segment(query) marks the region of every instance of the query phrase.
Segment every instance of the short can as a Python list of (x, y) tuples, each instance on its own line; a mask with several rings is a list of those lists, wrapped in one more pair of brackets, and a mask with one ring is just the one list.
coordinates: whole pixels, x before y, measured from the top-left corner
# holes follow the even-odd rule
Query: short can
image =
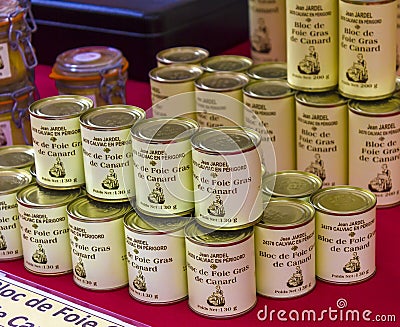
[[(397, 0), (339, 0), (339, 34), (340, 44), (339, 48), (338, 87), (339, 92), (349, 98), (361, 100), (376, 100), (390, 97), (395, 89), (396, 65), (396, 34)], [(380, 62), (385, 57), (385, 65), (375, 64)]]
[(129, 286), (129, 293), (137, 301), (153, 304), (167, 304), (177, 302), (187, 298), (187, 286), (184, 227), (192, 218), (183, 216), (178, 216), (165, 219), (144, 215), (133, 210), (124, 217), (125, 235), (127, 251)]
[(173, 64), (200, 64), (200, 62), (209, 56), (209, 51), (203, 48), (194, 46), (179, 46), (177, 47), (173, 47), (161, 50), (156, 54), (157, 66), (160, 67)]
[(95, 290), (110, 290), (125, 287), (128, 283), (128, 278), (126, 258), (126, 247), (124, 235), (124, 227), (123, 220), (125, 215), (132, 208), (128, 202), (112, 203), (97, 201), (86, 196), (82, 196), (69, 203), (67, 207), (67, 211), (71, 244), (72, 263), (73, 271), (73, 279), (76, 285), (86, 289)]
[(21, 240), (21, 231), (19, 219), (18, 208), (16, 197), (17, 192), (31, 183), (32, 177), (26, 170), (8, 169), (10, 170), (0, 170), (0, 261), (18, 259), (23, 256), (23, 250)]
[(250, 80), (246, 74), (238, 72), (215, 72), (213, 73), (206, 73), (199, 77), (195, 82), (196, 109), (197, 115), (197, 120), (202, 127), (237, 126), (244, 126), (243, 94), (242, 90), (244, 86), (248, 84)]
[(100, 201), (127, 201), (135, 195), (133, 176), (132, 143), (130, 132), (131, 127), (139, 120), (145, 119), (146, 115), (144, 110), (135, 106), (115, 104), (97, 107), (87, 111), (80, 116), (81, 135), (82, 139), (83, 162), (85, 175), (85, 186), (88, 196), (92, 197)]
[(261, 157), (258, 147), (261, 141), (260, 135), (253, 130), (243, 127), (225, 127), (210, 129), (203, 129), (197, 132), (191, 139), (192, 147), (193, 175), (194, 187), (195, 215), (198, 222), (208, 228), (229, 229), (239, 229), (256, 224), (261, 217), (263, 209), (261, 189), (262, 169)]
[(14, 145), (10, 146), (0, 147), (0, 169), (23, 169), (29, 171), (31, 166), (34, 165), (34, 151), (33, 146), (29, 145)]
[(287, 62), (264, 62), (262, 63), (256, 64), (249, 68), (246, 73), (250, 78), (252, 80), (287, 80)]
[(206, 58), (201, 61), (201, 66), (204, 71), (209, 73), (216, 72), (244, 72), (251, 67), (253, 63), (252, 59), (245, 56), (239, 55), (216, 55), (218, 56), (213, 56)]
[(276, 198), (270, 200), (264, 211), (262, 220), (254, 227), (255, 241), (256, 279), (257, 293), (267, 297), (280, 298), (291, 298), (303, 295), (312, 291), (316, 285), (315, 268), (315, 229), (314, 222), (315, 211), (312, 205), (308, 202), (296, 199), (284, 198)]
[[(275, 151), (276, 170), (296, 169), (296, 143), (295, 120), (295, 97), (294, 92), (285, 81), (255, 81), (250, 83), (243, 88), (243, 102), (246, 106), (244, 113), (244, 126), (251, 128), (260, 133), (262, 140), (262, 149), (268, 149), (268, 143), (271, 143)], [(269, 156), (265, 152), (262, 157), (266, 160)], [(282, 124), (285, 124), (285, 128), (282, 128)]]
[(300, 0), (294, 1), (286, 0), (287, 48), (287, 67), (288, 73), (287, 77), (289, 85), (295, 89), (310, 92), (323, 92), (336, 89), (338, 81), (338, 34), (337, 30), (338, 26), (338, 6), (336, 1), (328, 0), (313, 1), (311, 4), (309, 0)]
[(367, 190), (353, 186), (336, 186), (321, 189), (311, 197), (311, 201), (316, 211), (316, 275), (318, 279), (335, 284), (348, 284), (361, 282), (372, 277), (375, 273), (376, 213), (376, 198), (374, 194)]
[(30, 272), (42, 275), (57, 275), (69, 273), (72, 269), (69, 232), (67, 214), (66, 209), (68, 204), (80, 195), (80, 190), (53, 190), (44, 188), (36, 184), (31, 184), (20, 190), (17, 194), (18, 210), (20, 218), (22, 244), (24, 257), (24, 266)]
[(383, 207), (393, 206), (400, 203), (400, 172), (398, 168), (400, 162), (399, 149), (400, 127), (400, 99), (396, 97), (392, 97), (388, 99), (372, 101), (368, 101), (350, 100), (349, 106), (349, 184), (363, 188), (368, 189), (374, 193), (377, 198), (377, 207)]
[(297, 169), (315, 174), (321, 178), (323, 182), (323, 187), (338, 185), (344, 185), (348, 183), (348, 108), (347, 106), (348, 100), (335, 91), (330, 91), (321, 93), (312, 93), (300, 92), (296, 93), (296, 137)]
[(175, 64), (161, 67), (156, 67), (149, 72), (151, 90), (152, 106), (152, 117), (168, 117), (183, 116), (193, 118), (195, 118), (196, 103), (194, 91), (195, 91), (194, 81), (203, 74), (203, 70), (200, 67), (193, 64)]
[(63, 96), (54, 96), (38, 100), (31, 104), (29, 108), (31, 119), (32, 134), (35, 157), (36, 175), (37, 183), (45, 187), (55, 189), (69, 189), (78, 188), (85, 184), (81, 134), (79, 116), (94, 105), (91, 99), (83, 96), (65, 95)]
[(254, 232), (253, 227), (233, 231), (211, 230), (200, 225), (194, 221), (187, 225), (185, 229), (188, 290), (188, 305), (195, 312), (201, 315), (213, 318), (229, 318), (241, 315), (251, 310), (256, 304), (257, 300), (256, 293), (254, 239)]

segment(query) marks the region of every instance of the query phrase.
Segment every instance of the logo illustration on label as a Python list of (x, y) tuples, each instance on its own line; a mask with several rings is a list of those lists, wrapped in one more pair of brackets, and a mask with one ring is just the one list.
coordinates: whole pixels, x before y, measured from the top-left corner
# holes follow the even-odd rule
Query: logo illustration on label
[(315, 159), (305, 170), (307, 172), (312, 173), (316, 175), (321, 178), (322, 181), (324, 181), (326, 177), (326, 172), (324, 166), (324, 162), (321, 158), (321, 154), (317, 153), (314, 155)]
[(354, 252), (353, 255), (353, 257), (347, 262), (343, 268), (344, 271), (348, 273), (352, 273), (357, 272), (361, 269), (361, 267), (358, 254), (356, 253), (358, 252)]
[(378, 173), (376, 177), (372, 179), (368, 185), (369, 189), (374, 192), (387, 192), (391, 190), (392, 186), (391, 172), (388, 168), (387, 164), (383, 164), (381, 167), (381, 172)]
[(79, 257), (78, 261), (79, 262), (75, 265), (74, 270), (76, 274), (76, 275), (82, 278), (86, 278), (86, 273), (82, 259), (82, 258)]
[(223, 294), (223, 292), (220, 286), (218, 285), (216, 285), (216, 289), (207, 299), (207, 303), (212, 306), (219, 306), (217, 307), (224, 306), (225, 304), (225, 298)]
[(147, 287), (146, 282), (141, 270), (139, 270), (138, 273), (138, 275), (134, 278), (133, 283), (133, 285), (136, 289), (144, 292), (147, 291)]
[(357, 61), (353, 62), (353, 65), (347, 70), (346, 75), (347, 79), (354, 82), (361, 83), (366, 83), (368, 79), (368, 75), (367, 64), (366, 60), (364, 58), (362, 53), (358, 53), (357, 56)]
[(263, 53), (269, 53), (271, 50), (271, 44), (267, 26), (265, 22), (264, 18), (260, 17), (257, 21), (255, 28), (251, 36), (251, 46), (253, 50)]
[(66, 177), (65, 176), (66, 174), (63, 162), (61, 160), (57, 155), (56, 162), (49, 170), (49, 175), (53, 177), (60, 178)]
[(225, 216), (225, 210), (223, 204), (223, 202), (220, 195), (216, 195), (216, 199), (210, 204), (207, 210), (210, 215), (214, 216), (221, 217)]
[(296, 270), (292, 275), (287, 282), (287, 286), (291, 288), (297, 287), (302, 285), (303, 283), (303, 278), (302, 271), (300, 266), (296, 266)]
[(1, 232), (0, 230), (0, 250), (5, 250), (7, 249), (7, 245), (6, 240), (4, 236)]
[(47, 257), (45, 251), (42, 246), (43, 245), (39, 244), (38, 247), (34, 253), (33, 252), (32, 259), (33, 261), (39, 264), (46, 264), (47, 262)]
[(317, 75), (320, 71), (320, 63), (318, 59), (318, 54), (316, 51), (314, 46), (309, 46), (309, 52), (304, 58), (304, 59), (299, 62), (298, 67), (298, 71), (303, 74), (312, 75)]
[(162, 204), (165, 202), (165, 198), (162, 187), (161, 186), (159, 182), (155, 183), (155, 186), (151, 193), (148, 196), (148, 200), (152, 203), (158, 204)]
[(117, 176), (117, 175), (114, 170), (115, 169), (110, 169), (109, 172), (106, 177), (102, 182), (102, 184), (101, 184), (104, 189), (112, 189), (110, 190), (118, 189), (119, 187), (119, 182)]

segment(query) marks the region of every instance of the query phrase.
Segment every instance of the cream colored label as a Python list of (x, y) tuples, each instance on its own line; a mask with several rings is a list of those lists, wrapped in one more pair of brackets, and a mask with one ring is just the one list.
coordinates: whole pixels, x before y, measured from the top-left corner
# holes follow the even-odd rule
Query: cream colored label
[[(395, 89), (396, 61), (396, 11), (397, 13), (396, 1), (393, 1), (371, 5), (367, 3), (363, 4), (356, 4), (339, 1), (339, 37), (340, 41), (339, 52), (340, 61), (339, 72), (339, 90), (350, 97), (363, 98), (371, 98), (382, 97), (390, 95)], [(376, 64), (381, 62), (384, 57), (385, 64)]]
[(66, 206), (54, 207), (56, 208), (43, 209), (43, 207), (33, 208), (26, 207), (18, 203), (18, 209), (20, 217), (22, 245), (24, 256), (24, 264), (26, 268), (37, 273), (44, 274), (55, 274), (68, 272), (72, 269), (70, 248), (69, 243), (69, 234), (66, 210)]
[(0, 79), (3, 79), (8, 78), (12, 76), (10, 66), (9, 54), (8, 47), (8, 43), (0, 43)]
[(295, 297), (309, 292), (314, 288), (316, 283), (315, 274), (315, 243), (314, 220), (304, 226), (292, 229), (280, 230), (274, 230), (255, 226), (255, 240), (257, 293), (270, 297), (283, 298)]
[(258, 64), (269, 61), (275, 61), (286, 62), (286, 13), (285, 0), (274, 0), (270, 1), (260, 0), (248, 0), (249, 10), (249, 26), (251, 50), (251, 54), (254, 64)]
[(83, 159), (87, 193), (92, 196), (97, 198), (109, 200), (123, 200), (134, 196), (135, 192), (134, 187), (134, 180), (131, 139), (129, 135), (129, 129), (125, 129), (116, 131), (94, 131), (81, 126), (82, 139)]
[[(245, 117), (245, 126), (251, 128), (261, 134), (261, 143), (272, 143), (275, 150), (276, 170), (291, 170), (296, 169), (295, 120), (295, 101), (293, 96), (286, 97), (281, 99), (260, 99), (249, 97), (244, 94), (244, 102), (247, 107), (244, 113)], [(268, 145), (262, 145), (261, 148), (264, 148)], [(263, 157), (269, 157), (265, 153)]]
[(159, 215), (168, 215), (180, 213), (194, 209), (193, 198), (193, 186), (190, 144), (190, 140), (184, 140), (176, 143), (172, 142), (168, 144), (154, 144), (144, 143), (137, 140), (133, 139), (132, 145), (133, 153), (136, 195), (136, 205), (144, 211)]
[(39, 119), (31, 115), (31, 123), (33, 146), (35, 154), (35, 164), (37, 181), (42, 184), (58, 188), (64, 188), (80, 186), (85, 183), (82, 150), (82, 146), (79, 117), (56, 120), (49, 120)]
[(199, 245), (187, 240), (186, 245), (187, 274), (189, 298), (188, 302), (190, 307), (195, 311), (203, 315), (218, 317), (227, 317), (241, 314), (249, 310), (256, 304), (255, 260), (254, 255), (254, 236), (251, 236), (249, 239), (239, 244), (234, 245), (217, 247), (213, 246), (211, 247)]
[(313, 89), (317, 90), (334, 88), (338, 80), (338, 75), (337, 70), (338, 62), (337, 17), (337, 2), (330, 0), (323, 0), (310, 4), (310, 0), (286, 0), (287, 24), (287, 76), (289, 84), (300, 89)]
[(377, 196), (377, 206), (393, 205), (400, 202), (400, 172), (399, 168), (400, 158), (400, 116), (381, 117), (377, 118), (358, 115), (349, 110), (349, 184), (371, 190)]
[(6, 146), (13, 145), (12, 131), (11, 122), (12, 121), (8, 120), (6, 121), (1, 121), (0, 124), (0, 146)]
[(210, 226), (221, 227), (230, 227), (228, 228), (243, 226), (253, 223), (259, 218), (263, 210), (261, 188), (261, 163), (259, 154), (256, 149), (241, 153), (223, 156), (224, 155), (209, 155), (193, 149), (192, 153), (193, 163), (194, 196), (195, 202), (195, 215), (198, 220)]
[(196, 90), (195, 94), (196, 96), (196, 101), (197, 121), (201, 127), (237, 126), (244, 126), (244, 112), (242, 100), (243, 100), (242, 89), (231, 91), (221, 93)]
[(161, 83), (154, 80), (150, 78), (151, 94), (151, 99), (153, 105), (171, 96), (183, 93), (189, 92), (193, 92), (195, 88), (194, 85), (194, 81), (182, 82), (179, 83), (175, 82), (168, 83), (168, 82)]
[(334, 107), (328, 107), (324, 109), (309, 106), (305, 106), (296, 101), (297, 160), (297, 169), (315, 174), (321, 178), (323, 182), (323, 187), (348, 184), (348, 144), (347, 105), (343, 105)]
[(18, 205), (16, 201), (16, 193), (8, 194), (0, 196), (0, 261), (22, 257), (23, 253), (22, 249), (21, 238), (20, 225), (18, 211)]
[(73, 219), (69, 219), (69, 224), (72, 255), (72, 261), (74, 280), (76, 284), (82, 287), (95, 290), (104, 290), (122, 287), (128, 283), (128, 278), (126, 260), (126, 249), (124, 237), (124, 230), (122, 218), (111, 221), (105, 221), (98, 223), (87, 223), (79, 221)]
[(324, 280), (339, 283), (348, 283), (360, 281), (373, 275), (375, 271), (375, 237), (376, 212), (375, 208), (366, 213), (349, 216), (331, 216), (323, 213), (317, 212), (316, 217), (316, 276)]
[(127, 245), (129, 288), (131, 296), (141, 301), (156, 303), (166, 303), (181, 300), (187, 296), (186, 264), (185, 251), (185, 239), (182, 231), (177, 235), (166, 234), (152, 235), (147, 235), (135, 233), (125, 228), (125, 232)]

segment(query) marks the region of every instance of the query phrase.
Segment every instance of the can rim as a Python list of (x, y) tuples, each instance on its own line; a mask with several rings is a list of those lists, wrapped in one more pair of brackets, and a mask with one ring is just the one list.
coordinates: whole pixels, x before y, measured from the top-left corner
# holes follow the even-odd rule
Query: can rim
[[(247, 70), (246, 74), (251, 78), (258, 80), (286, 80), (287, 76), (287, 63), (285, 62), (266, 62), (254, 65)], [(271, 72), (274, 68), (280, 68), (285, 71), (285, 74), (280, 77), (276, 77), (276, 76), (272, 77), (260, 75), (257, 74), (257, 70), (258, 71), (264, 72), (263, 68), (271, 68)]]
[[(198, 63), (205, 58), (209, 57), (209, 51), (205, 49), (200, 47), (190, 46), (178, 46), (180, 47), (175, 47), (164, 49), (160, 51), (156, 54), (156, 60), (162, 63), (167, 65), (177, 63)], [(193, 61), (192, 60), (184, 61), (174, 61), (170, 60), (167, 58), (165, 58), (165, 55), (169, 53), (175, 53), (184, 51), (187, 50), (194, 50), (194, 53), (198, 52), (200, 55), (197, 60)]]
[[(218, 72), (244, 72), (253, 65), (253, 60), (247, 56), (239, 55), (228, 54), (224, 54), (222, 55), (218, 55), (209, 57), (202, 60), (200, 64), (204, 71), (211, 73)], [(235, 62), (242, 63), (242, 66), (237, 68), (238, 69), (230, 70), (223, 70), (215, 68), (210, 67), (210, 64), (215, 63), (222, 62), (226, 60), (233, 61)]]
[[(310, 93), (310, 92), (299, 91), (295, 93), (295, 98), (297, 102), (305, 106), (323, 108), (327, 108), (336, 107), (348, 104), (349, 99), (345, 98), (336, 90), (332, 90), (318, 93), (314, 92)], [(322, 100), (324, 99), (328, 100), (325, 102), (319, 101), (316, 100)], [(335, 100), (331, 98), (336, 98), (336, 102)], [(331, 99), (333, 101), (328, 101)]]
[[(193, 81), (201, 75), (203, 74), (203, 70), (199, 67), (195, 65), (187, 64), (172, 64), (166, 66), (156, 67), (151, 70), (150, 71), (148, 75), (151, 80), (156, 82), (163, 83), (180, 83), (184, 82)], [(169, 79), (159, 76), (160, 71), (167, 71), (170, 70), (184, 70), (192, 74), (191, 75), (191, 76), (186, 78), (180, 79)]]
[[(400, 98), (392, 97), (387, 99), (367, 101), (357, 100), (353, 99), (349, 101), (348, 106), (349, 110), (354, 113), (365, 116), (376, 117), (376, 116), (383, 117), (392, 116), (400, 113)], [(390, 111), (377, 111), (382, 108), (384, 109), (390, 109)], [(368, 107), (376, 110), (367, 111)], [(386, 108), (385, 108), (384, 104), (387, 104)], [(394, 106), (395, 102), (398, 105)], [(393, 104), (393, 107), (390, 105)]]
[[(252, 98), (263, 99), (274, 99), (285, 98), (294, 95), (294, 90), (290, 87), (286, 81), (280, 80), (257, 80), (249, 83), (243, 88), (243, 94), (247, 96)], [(276, 94), (269, 94), (271, 95), (255, 93), (254, 88), (254, 87), (259, 86), (264, 86), (265, 84), (265, 87), (276, 86), (281, 87), (282, 91), (284, 88), (287, 92)]]
[[(237, 90), (241, 90), (248, 82), (249, 84), (250, 78), (246, 74), (239, 72), (213, 72), (211, 73), (205, 73), (203, 74), (195, 80), (195, 87), (202, 91), (219, 92), (224, 93), (222, 92), (227, 92)], [(219, 78), (221, 77), (226, 78), (237, 81), (237, 85), (229, 87), (214, 87), (204, 84), (205, 80)]]
[[(8, 177), (6, 176), (13, 176), (17, 178), (20, 183), (19, 185), (14, 185), (14, 186), (7, 189), (1, 190), (0, 191), (0, 196), (3, 195), (15, 193), (19, 190), (23, 189), (25, 187), (31, 183), (33, 178), (31, 174), (25, 170), (19, 169), (4, 169), (0, 170), (0, 180), (2, 176)], [(1, 186), (4, 186), (3, 182)]]
[[(34, 164), (34, 150), (33, 146), (29, 145), (9, 145), (11, 146), (0, 147), (0, 168), (4, 169), (17, 168), (23, 168), (28, 167)], [(11, 166), (4, 166), (4, 164), (2, 164), (1, 157), (4, 155), (11, 154), (13, 153), (21, 153), (25, 154), (31, 158), (31, 160)]]

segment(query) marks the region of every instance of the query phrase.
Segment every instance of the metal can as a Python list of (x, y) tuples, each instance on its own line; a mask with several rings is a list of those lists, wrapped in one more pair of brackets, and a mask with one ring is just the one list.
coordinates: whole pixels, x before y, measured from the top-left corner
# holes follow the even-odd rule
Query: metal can
[(301, 170), (312, 173), (320, 177), (323, 182), (323, 187), (338, 185), (346, 185), (348, 182), (348, 110), (347, 106), (348, 100), (335, 91), (321, 93), (312, 93), (298, 92), (295, 97), (296, 99), (296, 126), (297, 140), (296, 144), (297, 160), (297, 170)]
[(295, 89), (311, 92), (321, 92), (336, 89), (338, 81), (338, 35), (337, 31), (338, 21), (338, 17), (337, 2), (330, 0), (322, 0), (310, 2), (309, 0), (300, 0), (292, 1), (286, 0), (287, 26), (287, 59), (288, 81), (289, 85)]
[(0, 147), (0, 170), (5, 169), (23, 169), (29, 171), (30, 167), (34, 164), (34, 150), (32, 146), (28, 145), (14, 145), (12, 146)]
[(149, 73), (151, 90), (152, 106), (152, 113), (153, 117), (168, 117), (183, 116), (191, 118), (195, 118), (194, 113), (196, 110), (196, 102), (194, 93), (195, 89), (194, 82), (204, 72), (201, 68), (195, 65), (185, 64), (174, 64), (166, 66), (153, 68)]
[(373, 276), (375, 272), (376, 214), (376, 196), (370, 191), (352, 186), (336, 186), (322, 189), (317, 192), (311, 197), (311, 201), (316, 211), (316, 277), (324, 281), (339, 284), (347, 284), (361, 282)]
[(251, 67), (253, 63), (252, 59), (245, 56), (239, 55), (219, 55), (206, 58), (201, 61), (201, 66), (204, 71), (209, 73), (222, 72), (244, 72)]
[(255, 241), (256, 279), (257, 293), (266, 296), (276, 298), (290, 298), (303, 295), (313, 290), (316, 284), (315, 271), (315, 231), (314, 220), (315, 210), (310, 203), (298, 199), (281, 198), (270, 200), (265, 209), (262, 220), (254, 227)]
[[(271, 143), (275, 150), (276, 170), (296, 169), (296, 157), (295, 102), (294, 92), (285, 81), (255, 81), (245, 86), (243, 90), (243, 101), (247, 108), (244, 112), (245, 122), (245, 126), (253, 129), (260, 133), (262, 143)], [(263, 154), (263, 158), (267, 158), (268, 154)], [(285, 128), (281, 128), (284, 121)]]
[(192, 146), (193, 175), (194, 187), (195, 215), (198, 222), (208, 228), (235, 229), (244, 228), (256, 224), (261, 217), (263, 209), (261, 189), (262, 170), (261, 158), (258, 148), (262, 139), (258, 133), (250, 129), (242, 127), (220, 127), (213, 129), (203, 129), (194, 134), (191, 140)]
[(95, 107), (110, 104), (126, 104), (126, 87), (128, 62), (121, 52), (121, 51), (115, 48), (103, 46), (88, 46), (68, 50), (58, 55), (49, 77), (55, 80), (56, 87), (60, 95), (64, 95), (74, 94), (89, 97), (93, 102)]
[(21, 230), (18, 212), (18, 206), (16, 198), (16, 195), (18, 191), (26, 186), (31, 182), (32, 178), (30, 174), (27, 171), (15, 169), (11, 170), (0, 170), (0, 261), (17, 259), (23, 257), (23, 252), (21, 240)]
[(146, 115), (145, 111), (138, 107), (126, 105), (108, 105), (97, 107), (87, 111), (80, 116), (84, 172), (85, 174), (85, 186), (88, 196), (101, 201), (126, 201), (135, 196), (135, 192), (132, 153), (132, 141), (130, 135), (130, 129), (139, 120), (145, 119)]
[(185, 239), (183, 229), (191, 218), (179, 216), (167, 219), (163, 219), (139, 214), (132, 210), (124, 218), (126, 244), (128, 260), (129, 292), (132, 297), (137, 300), (142, 302), (154, 304), (166, 304), (181, 301), (187, 297), (187, 279), (186, 274)]
[(66, 189), (79, 188), (85, 183), (83, 162), (82, 145), (79, 116), (93, 106), (93, 102), (89, 98), (81, 96), (65, 95), (45, 98), (34, 102), (29, 108), (31, 119), (31, 124), (33, 144), (35, 155), (35, 162), (37, 183), (48, 188), (57, 189)]
[(173, 118), (151, 118), (140, 121), (133, 126), (131, 131), (134, 167), (134, 177), (136, 192), (136, 204), (132, 204), (145, 214), (166, 217), (190, 211), (194, 209), (193, 196), (192, 160), (190, 138), (198, 130), (198, 124), (193, 120), (181, 117)]
[(266, 62), (254, 65), (247, 70), (246, 74), (253, 80), (287, 80), (287, 66), (286, 62)]
[(68, 204), (67, 209), (72, 256), (73, 278), (74, 282), (80, 287), (92, 290), (109, 290), (123, 287), (128, 284), (128, 277), (126, 259), (126, 246), (124, 236), (124, 227), (123, 220), (125, 215), (132, 208), (128, 202), (114, 203), (100, 202), (85, 196), (81, 196)]
[(270, 1), (256, 0), (248, 0), (249, 14), (249, 36), (251, 47), (251, 57), (255, 64), (270, 61), (286, 61), (286, 11), (285, 0), (274, 0)]
[(201, 75), (195, 82), (195, 88), (197, 119), (201, 127), (236, 126), (244, 126), (243, 94), (242, 89), (250, 80), (247, 74), (235, 72), (216, 72)]
[[(339, 52), (340, 64), (338, 70), (339, 74), (338, 89), (340, 93), (350, 98), (362, 100), (375, 100), (390, 97), (395, 89), (396, 63), (396, 32), (397, 0), (339, 0), (339, 37), (340, 41)], [(385, 57), (385, 65), (375, 64), (380, 62)]]
[(363, 188), (368, 189), (374, 193), (377, 198), (377, 207), (383, 207), (392, 206), (400, 203), (400, 173), (398, 166), (400, 163), (400, 138), (400, 98), (393, 97), (388, 99), (372, 101), (365, 101), (351, 100), (348, 105), (349, 111), (349, 184)]
[(188, 305), (195, 312), (201, 315), (214, 318), (229, 318), (244, 314), (253, 308), (256, 304), (255, 258), (254, 249), (254, 232), (252, 227), (233, 231), (212, 230), (205, 228), (193, 221), (185, 227), (188, 292)]
[(70, 245), (67, 214), (66, 209), (68, 204), (80, 195), (80, 190), (68, 190), (60, 191), (47, 189), (35, 184), (31, 184), (19, 191), (16, 196), (20, 220), (22, 245), (24, 257), (24, 266), (30, 272), (42, 275), (53, 275), (66, 274), (72, 270)]
[(159, 67), (168, 65), (173, 64), (200, 64), (201, 61), (209, 56), (209, 51), (205, 49), (200, 47), (190, 46), (181, 46), (175, 47), (165, 49), (160, 51), (156, 54), (157, 66)]

